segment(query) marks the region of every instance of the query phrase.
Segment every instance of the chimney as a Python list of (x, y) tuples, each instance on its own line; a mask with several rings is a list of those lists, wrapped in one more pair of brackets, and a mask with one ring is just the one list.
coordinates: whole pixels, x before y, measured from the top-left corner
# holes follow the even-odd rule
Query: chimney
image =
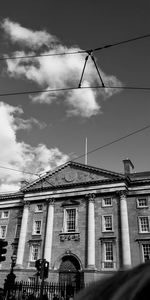
[(134, 167), (134, 166), (131, 161), (131, 160), (127, 158), (128, 159), (124, 159), (123, 161), (124, 167), (124, 173), (126, 174), (130, 174), (131, 172), (131, 167), (133, 171)]

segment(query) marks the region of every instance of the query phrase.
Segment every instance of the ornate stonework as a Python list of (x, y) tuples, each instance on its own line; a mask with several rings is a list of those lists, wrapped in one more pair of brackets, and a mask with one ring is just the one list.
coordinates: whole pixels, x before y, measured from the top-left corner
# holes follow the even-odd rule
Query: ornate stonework
[(67, 182), (71, 182), (75, 181), (75, 180), (77, 177), (77, 172), (75, 170), (71, 170), (71, 171), (66, 172), (64, 176), (64, 177)]
[(59, 234), (60, 236), (60, 241), (62, 241), (62, 242), (71, 240), (78, 241), (80, 240), (80, 233), (61, 233)]

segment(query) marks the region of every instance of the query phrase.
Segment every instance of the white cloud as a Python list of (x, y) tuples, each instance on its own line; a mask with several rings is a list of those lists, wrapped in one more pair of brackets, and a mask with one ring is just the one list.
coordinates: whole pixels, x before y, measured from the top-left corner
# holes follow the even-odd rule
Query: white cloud
[(36, 31), (30, 30), (21, 26), (19, 23), (13, 22), (7, 18), (2, 21), (1, 26), (10, 38), (13, 43), (16, 43), (21, 44), (24, 46), (26, 46), (35, 49), (42, 47), (44, 45), (49, 46), (57, 42), (57, 38), (56, 37), (51, 35), (45, 31)]
[[(84, 117), (92, 117), (90, 116), (95, 115), (99, 112), (100, 108), (100, 107), (96, 101), (96, 93), (94, 90), (90, 89), (76, 89), (72, 91), (67, 99), (67, 101), (71, 108), (69, 109), (68, 110), (68, 114), (71, 115), (80, 115)], [(88, 83), (84, 81), (82, 85), (88, 87)]]
[[(20, 78), (22, 77), (34, 82), (44, 90), (74, 87), (78, 87), (82, 72), (86, 55), (85, 53), (77, 53), (79, 54), (50, 56), (12, 60), (7, 60), (7, 71), (9, 75), (15, 78)], [(84, 80), (89, 88), (89, 89), (88, 90), (78, 91), (73, 90), (72, 92), (65, 93), (65, 104), (68, 104), (67, 112), (71, 115), (79, 115), (83, 117), (90, 117), (100, 112), (101, 105), (99, 104), (103, 100), (110, 97), (115, 93), (119, 91), (118, 89), (108, 89), (110, 88), (93, 90), (90, 87), (94, 85), (101, 85), (100, 81), (94, 65), (91, 59), (89, 59), (86, 67), (86, 71), (84, 75)], [(2, 27), (7, 36), (9, 37), (12, 42), (17, 43), (22, 46), (30, 46), (30, 51), (17, 51), (13, 53), (13, 56), (23, 56), (36, 54), (35, 49), (38, 47), (47, 46), (46, 50), (41, 49), (40, 53), (45, 55), (54, 54), (62, 52), (70, 52), (82, 50), (78, 48), (68, 48), (58, 43), (57, 38), (44, 31), (35, 31), (22, 27), (20, 24), (12, 22), (8, 19), (5, 19), (2, 23)], [(52, 102), (57, 100), (64, 95), (64, 91), (60, 92), (46, 92), (35, 95), (30, 95), (30, 98), (35, 102), (51, 104)], [(106, 86), (121, 86), (121, 82), (114, 76), (107, 75), (99, 68), (102, 77)]]
[[(8, 169), (0, 168), (0, 191), (12, 191), (19, 187), (19, 182), (23, 179), (27, 179), (31, 178), (23, 173), (10, 170), (9, 168), (38, 174), (39, 173), (52, 169), (68, 160), (68, 156), (64, 154), (57, 148), (53, 148), (49, 149), (46, 145), (42, 144), (38, 144), (36, 148), (26, 143), (22, 142), (18, 142), (17, 137), (17, 133), (19, 129), (25, 129), (26, 125), (25, 120), (21, 120), (16, 122), (16, 117), (24, 112), (22, 110), (20, 107), (14, 107), (4, 103), (0, 102), (0, 158), (0, 167), (4, 166)], [(32, 176), (32, 180), (33, 179), (37, 178)]]

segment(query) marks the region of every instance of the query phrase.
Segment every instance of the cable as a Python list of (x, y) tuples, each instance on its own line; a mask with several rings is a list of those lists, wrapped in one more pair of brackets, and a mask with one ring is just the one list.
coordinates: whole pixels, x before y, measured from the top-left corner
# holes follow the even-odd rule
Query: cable
[(0, 166), (1, 169), (5, 169), (18, 172), (27, 174), (37, 176), (39, 177), (39, 174), (29, 172), (25, 171), (23, 171), (16, 169), (3, 166)]
[(96, 151), (111, 145), (118, 142), (119, 141), (120, 141), (126, 138), (138, 133), (147, 129), (150, 128), (150, 125), (146, 125), (148, 126), (144, 126), (144, 127), (130, 133), (114, 140), (105, 144), (94, 149), (89, 151), (85, 154), (79, 156), (72, 160), (73, 161), (83, 157), (86, 155), (90, 154), (94, 152), (96, 152)]
[(140, 36), (126, 40), (118, 42), (108, 45), (107, 45), (93, 49), (92, 51), (97, 51), (112, 47), (121, 45), (127, 43), (142, 39), (149, 37), (150, 37), (150, 34), (145, 35), (141, 36)]
[(103, 86), (90, 86), (92, 87), (86, 86), (79, 87), (62, 88), (55, 89), (39, 90), (27, 91), (19, 92), (1, 93), (0, 92), (0, 97), (9, 96), (25, 95), (28, 94), (46, 93), (61, 92), (66, 91), (86, 89), (116, 89), (137, 90), (141, 90), (150, 91), (150, 87), (131, 86), (106, 86), (106, 84), (103, 88)]
[[(143, 131), (149, 128), (150, 128), (150, 125), (146, 125), (148, 126), (145, 126), (137, 130), (130, 132), (130, 133), (123, 136), (114, 140), (103, 145), (93, 149), (93, 150), (88, 151), (87, 154), (83, 154), (71, 160), (72, 161), (76, 160), (85, 156), (86, 155), (90, 154), (97, 151), (101, 149), (109, 146), (120, 141), (133, 135)], [(42, 176), (46, 175), (44, 174), (40, 175), (38, 174), (25, 171), (23, 171), (11, 168), (5, 167), (0, 165), (0, 168), (7, 169), (14, 171), (28, 174), (32, 175), (36, 175), (37, 176), (41, 179), (42, 179)], [(51, 184), (48, 180), (47, 182), (52, 185), (54, 184)], [(66, 163), (70, 161), (69, 160), (67, 161), (66, 162)]]
[(12, 60), (17, 59), (21, 59), (41, 57), (55, 56), (68, 55), (79, 54), (91, 52), (98, 51), (108, 48), (121, 45), (127, 43), (133, 42), (137, 40), (144, 39), (150, 37), (150, 34), (145, 34), (147, 35), (142, 35), (137, 37), (125, 40), (111, 44), (105, 45), (97, 48), (84, 50), (80, 50), (76, 51), (68, 52), (52, 53), (48, 54), (35, 55), (23, 56), (18, 56), (4, 57), (0, 57), (0, 61)]

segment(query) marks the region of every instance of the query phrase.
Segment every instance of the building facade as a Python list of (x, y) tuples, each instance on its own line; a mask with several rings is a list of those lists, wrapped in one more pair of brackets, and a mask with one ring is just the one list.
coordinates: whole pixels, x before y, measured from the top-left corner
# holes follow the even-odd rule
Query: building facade
[(0, 263), (0, 286), (2, 286), (11, 266), (11, 259), (12, 255), (16, 255), (16, 265), (14, 270), (16, 275), (17, 280), (33, 281), (37, 279), (37, 271), (35, 267), (35, 261), (40, 258), (45, 258), (49, 263), (49, 276), (47, 281), (59, 282), (62, 283), (71, 282), (77, 285), (90, 282), (111, 274), (118, 270), (132, 267), (145, 261), (150, 258), (150, 172), (133, 173), (131, 170), (133, 166), (130, 159), (123, 160), (124, 166), (124, 173), (119, 173), (110, 171), (74, 162), (68, 162), (51, 172), (47, 172), (44, 176), (35, 181), (22, 186), (19, 192), (3, 194), (0, 195), (0, 238), (4, 239), (8, 241), (6, 261)]

